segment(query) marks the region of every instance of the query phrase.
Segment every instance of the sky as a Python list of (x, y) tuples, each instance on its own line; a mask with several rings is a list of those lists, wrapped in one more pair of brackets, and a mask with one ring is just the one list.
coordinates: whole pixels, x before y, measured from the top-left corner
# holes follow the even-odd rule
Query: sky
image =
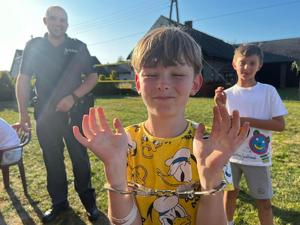
[[(161, 15), (169, 18), (171, 0), (132, 0), (128, 1), (122, 0), (62, 0), (58, 1), (48, 0), (0, 0), (0, 6), (1, 10), (0, 17), (1, 32), (0, 37), (0, 70), (10, 70), (14, 54), (16, 49), (24, 49), (25, 44), (32, 37), (43, 36), (46, 30), (42, 20), (48, 7), (52, 5), (62, 6), (68, 12), (69, 26), (67, 34), (86, 43), (91, 54), (97, 57), (102, 64), (116, 62), (120, 57), (126, 58), (137, 42), (150, 28)], [(178, 0), (179, 18), (181, 24), (188, 20), (193, 20), (193, 28), (229, 43), (240, 43), (283, 39), (300, 37), (300, 0), (182, 0)], [(176, 20), (175, 4), (173, 4), (172, 19)]]

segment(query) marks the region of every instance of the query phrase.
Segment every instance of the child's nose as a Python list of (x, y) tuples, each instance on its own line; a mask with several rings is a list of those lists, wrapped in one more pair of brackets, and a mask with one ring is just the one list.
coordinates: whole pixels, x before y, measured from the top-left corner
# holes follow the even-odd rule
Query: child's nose
[(158, 80), (158, 88), (161, 90), (165, 89), (169, 89), (170, 85), (170, 78), (167, 76), (160, 76)]
[(246, 64), (245, 63), (244, 68), (246, 70), (250, 68), (250, 65)]

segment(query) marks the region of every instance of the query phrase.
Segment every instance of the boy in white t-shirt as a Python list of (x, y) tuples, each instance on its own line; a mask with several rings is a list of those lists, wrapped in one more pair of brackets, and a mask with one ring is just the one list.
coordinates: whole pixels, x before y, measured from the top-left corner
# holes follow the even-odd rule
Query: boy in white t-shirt
[[(11, 127), (11, 125), (1, 118), (0, 119), (0, 152), (2, 148), (3, 149), (20, 144), (20, 141), (18, 135), (15, 130)], [(3, 153), (0, 163), (1, 166), (7, 165), (15, 162), (19, 160), (21, 156), (21, 149), (15, 149)]]
[(230, 159), (235, 190), (226, 192), (224, 197), (227, 214), (228, 224), (233, 224), (233, 217), (236, 206), (236, 201), (239, 191), (239, 185), (242, 174), (244, 174), (251, 195), (256, 201), (260, 223), (263, 225), (273, 225), (273, 220), (271, 199), (273, 194), (270, 171), (272, 152), (271, 139), (272, 135), (272, 131), (283, 131), (285, 127), (284, 117), (287, 113), (282, 101), (275, 88), (270, 85), (257, 82), (255, 78), (256, 73), (260, 70), (263, 64), (263, 52), (257, 45), (245, 44), (238, 47), (235, 52), (232, 64), (237, 73), (238, 79), (236, 84), (230, 88), (225, 90), (221, 87), (216, 89), (215, 98), (216, 105), (225, 104), (230, 114), (235, 110), (239, 111), (241, 118), (241, 123), (250, 122), (250, 130), (247, 138)]

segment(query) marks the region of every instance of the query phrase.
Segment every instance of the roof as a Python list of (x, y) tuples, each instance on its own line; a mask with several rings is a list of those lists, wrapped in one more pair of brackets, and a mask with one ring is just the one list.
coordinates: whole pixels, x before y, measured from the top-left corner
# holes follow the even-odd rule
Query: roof
[(279, 55), (288, 56), (286, 57), (294, 58), (300, 60), (300, 38), (292, 38), (288, 39), (284, 39), (276, 40), (269, 41), (255, 42), (255, 44), (258, 44), (264, 51)]
[(282, 55), (275, 54), (268, 52), (264, 51), (264, 63), (271, 63), (288, 62), (293, 62), (294, 60), (294, 58), (289, 57)]
[(95, 66), (96, 65), (101, 64), (97, 57), (95, 56), (91, 56), (91, 61), (94, 68)]
[[(297, 59), (292, 57), (291, 57), (274, 53), (273, 53), (268, 50), (261, 48), (263, 50), (264, 58), (263, 63), (279, 63), (292, 62)], [(250, 43), (257, 45), (261, 47), (262, 46), (258, 43)], [(239, 45), (234, 45), (234, 48), (236, 48), (240, 45), (238, 44)]]
[(182, 27), (186, 32), (190, 34), (201, 47), (204, 55), (208, 56), (209, 57), (215, 57), (223, 59), (230, 60), (232, 59), (234, 49), (233, 46), (227, 43), (222, 40), (207, 34), (203, 32), (201, 32), (192, 28), (188, 28), (187, 26), (168, 19), (168, 18), (165, 17), (161, 15), (150, 29), (149, 31), (150, 31), (156, 28), (164, 26), (175, 26)]

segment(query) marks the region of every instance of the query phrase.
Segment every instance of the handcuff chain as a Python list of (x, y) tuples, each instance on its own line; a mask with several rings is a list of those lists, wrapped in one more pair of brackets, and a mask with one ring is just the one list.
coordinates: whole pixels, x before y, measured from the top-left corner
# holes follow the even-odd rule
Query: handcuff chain
[(212, 195), (216, 194), (216, 193), (224, 190), (226, 186), (226, 182), (224, 180), (215, 188), (210, 190), (204, 191), (195, 191), (192, 187), (192, 189), (182, 191), (174, 190), (168, 190), (152, 189), (136, 183), (128, 183), (128, 186), (130, 190), (126, 191), (118, 190), (111, 187), (107, 184), (103, 187), (107, 190), (115, 192), (121, 194), (131, 194), (141, 196), (151, 196), (164, 197), (162, 196), (168, 197), (176, 195), (180, 198), (187, 198), (191, 199), (197, 196), (206, 195)]

